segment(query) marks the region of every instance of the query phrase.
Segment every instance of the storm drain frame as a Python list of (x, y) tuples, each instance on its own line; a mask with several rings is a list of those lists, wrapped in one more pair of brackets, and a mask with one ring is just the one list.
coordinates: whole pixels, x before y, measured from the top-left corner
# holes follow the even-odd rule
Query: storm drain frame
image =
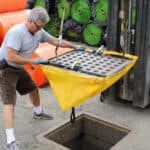
[(49, 131), (48, 131), (43, 134), (41, 134), (39, 139), (40, 141), (41, 137), (48, 141), (53, 145), (52, 147), (57, 149), (58, 147), (62, 150), (92, 150), (110, 150), (113, 146), (117, 146), (117, 143), (123, 139), (125, 137), (131, 132), (131, 130), (112, 123), (104, 120), (102, 120), (94, 116), (94, 117), (88, 114), (83, 113), (85, 114), (78, 115), (75, 122), (74, 123), (68, 122), (66, 122)]
[(124, 68), (127, 64), (129, 64), (132, 59), (122, 56), (113, 55), (109, 54), (95, 54), (91, 52), (87, 51), (72, 51), (65, 53), (54, 58), (50, 58), (49, 61), (49, 63), (50, 65), (62, 68), (72, 70), (76, 70), (72, 67), (75, 63), (79, 66), (76, 71), (83, 73), (100, 77), (105, 77), (109, 75), (113, 74), (119, 71)]

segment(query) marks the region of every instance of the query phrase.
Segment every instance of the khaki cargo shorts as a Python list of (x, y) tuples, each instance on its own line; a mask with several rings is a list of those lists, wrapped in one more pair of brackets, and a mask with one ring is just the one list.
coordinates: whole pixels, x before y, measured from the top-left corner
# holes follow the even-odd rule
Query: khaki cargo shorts
[(19, 94), (23, 95), (28, 93), (32, 91), (37, 87), (33, 80), (31, 78), (28, 74), (24, 69), (20, 69), (9, 66), (2, 68), (1, 61), (0, 64), (0, 94), (0, 98), (4, 104), (15, 104), (16, 102), (16, 92), (17, 90)]

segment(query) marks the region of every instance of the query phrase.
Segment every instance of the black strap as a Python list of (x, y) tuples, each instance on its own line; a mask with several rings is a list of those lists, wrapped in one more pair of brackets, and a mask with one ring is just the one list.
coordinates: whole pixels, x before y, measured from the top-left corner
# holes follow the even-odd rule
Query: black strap
[(75, 109), (76, 108), (72, 107), (72, 111), (70, 117), (70, 121), (71, 123), (75, 123), (75, 118), (76, 120), (75, 113)]
[(100, 97), (100, 101), (103, 102), (104, 102), (105, 98), (105, 93), (103, 93), (105, 92), (101, 93)]
[(4, 69), (6, 66), (6, 65), (5, 61), (1, 60), (0, 61), (0, 69)]
[(2, 61), (5, 63), (5, 67), (4, 68), (8, 67), (16, 70), (20, 70), (22, 68), (18, 68), (14, 66), (9, 65), (7, 61), (5, 60)]

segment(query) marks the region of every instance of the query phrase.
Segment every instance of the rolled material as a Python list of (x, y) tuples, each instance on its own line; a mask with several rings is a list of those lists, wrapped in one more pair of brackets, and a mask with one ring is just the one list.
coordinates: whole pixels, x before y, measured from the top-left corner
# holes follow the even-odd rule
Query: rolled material
[(91, 17), (91, 13), (89, 4), (88, 3), (88, 2), (80, 0), (77, 1), (73, 2), (75, 3), (72, 3), (71, 9), (71, 13), (72, 19), (81, 24), (84, 24), (88, 22)]
[[(48, 59), (56, 57), (55, 52), (55, 46), (51, 44), (45, 43), (40, 43), (38, 48), (36, 49), (35, 53), (39, 56), (44, 59)], [(58, 52), (58, 56), (65, 53), (73, 50), (74, 49), (68, 48), (63, 48), (59, 47)]]
[(27, 0), (0, 0), (0, 13), (8, 12), (22, 10), (26, 8), (27, 4)]
[(56, 37), (60, 36), (59, 35), (59, 25), (57, 19), (53, 18), (51, 18), (48, 23), (44, 26), (44, 28), (47, 32)]
[(92, 15), (96, 24), (99, 24), (100, 26), (105, 25), (103, 26), (107, 25), (108, 16), (109, 10), (109, 5), (108, 0), (98, 0), (100, 1), (93, 2), (92, 9)]
[[(65, 21), (70, 15), (70, 4), (68, 0), (60, 0), (57, 4), (57, 9), (58, 15), (60, 19), (64, 18)], [(63, 18), (63, 13), (64, 13), (64, 17)], [(65, 11), (66, 12), (64, 12), (64, 11)]]
[(83, 38), (86, 43), (93, 46), (96, 45), (94, 46), (98, 45), (101, 40), (102, 35), (102, 31), (103, 32), (101, 28), (99, 27), (94, 23), (89, 23), (83, 30)]
[(6, 13), (1, 13), (0, 16), (0, 44), (1, 44), (5, 35), (9, 28), (16, 24), (18, 24), (26, 21), (29, 14), (30, 10), (23, 10), (19, 11)]
[[(32, 79), (38, 87), (40, 87), (48, 83), (48, 81), (45, 74), (44, 73), (39, 65), (33, 64), (26, 64), (25, 63), (24, 68), (28, 73), (31, 77)], [(39, 57), (37, 53), (33, 53), (31, 57), (32, 58), (38, 58)]]

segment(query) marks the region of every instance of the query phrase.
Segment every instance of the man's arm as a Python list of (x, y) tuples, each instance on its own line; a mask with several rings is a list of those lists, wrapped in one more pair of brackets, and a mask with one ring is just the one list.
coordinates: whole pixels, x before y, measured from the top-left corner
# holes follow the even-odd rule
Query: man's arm
[[(59, 44), (60, 47), (67, 48), (75, 48), (73, 43), (70, 42), (65, 40), (62, 40)], [(57, 45), (58, 43), (58, 39), (54, 37), (52, 39), (47, 42), (53, 45)]]
[(19, 55), (18, 54), (17, 50), (13, 49), (14, 48), (7, 47), (8, 52), (8, 56), (7, 57), (8, 61), (14, 63), (19, 64), (23, 64), (21, 65), (26, 64), (27, 64), (31, 63), (32, 59), (30, 58), (26, 58)]
[(48, 63), (48, 60), (43, 59), (39, 57), (37, 58), (26, 58), (19, 55), (18, 54), (16, 50), (8, 47), (7, 50), (8, 48), (8, 58), (7, 56), (8, 61), (14, 63), (23, 65), (26, 64), (43, 64)]

